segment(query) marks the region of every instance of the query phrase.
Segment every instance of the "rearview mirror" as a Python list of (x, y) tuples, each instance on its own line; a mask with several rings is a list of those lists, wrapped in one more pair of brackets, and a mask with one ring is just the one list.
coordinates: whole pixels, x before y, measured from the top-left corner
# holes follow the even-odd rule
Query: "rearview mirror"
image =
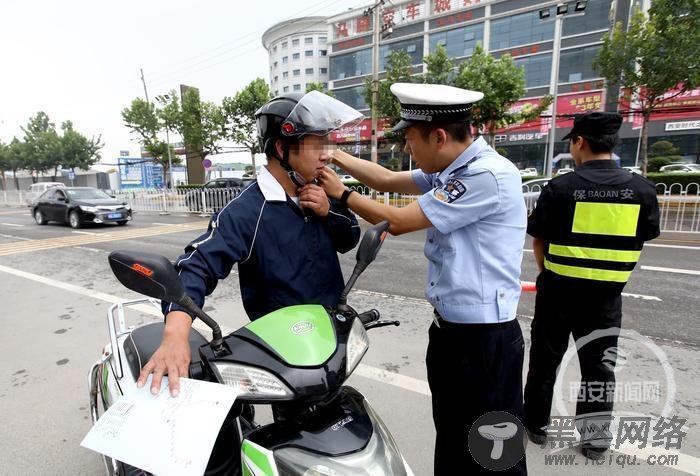
[(387, 234), (389, 223), (383, 220), (382, 222), (375, 224), (366, 231), (357, 250), (356, 259), (357, 263), (362, 265), (364, 270), (376, 257)]
[(166, 257), (150, 253), (123, 251), (112, 251), (108, 258), (111, 269), (119, 281), (127, 288), (147, 296), (171, 302), (181, 301), (185, 292), (172, 263)]
[(374, 225), (367, 229), (358, 248), (356, 256), (356, 265), (339, 299), (339, 307), (346, 304), (347, 295), (354, 285), (359, 276), (376, 257), (387, 234), (390, 225), (387, 221), (383, 221)]

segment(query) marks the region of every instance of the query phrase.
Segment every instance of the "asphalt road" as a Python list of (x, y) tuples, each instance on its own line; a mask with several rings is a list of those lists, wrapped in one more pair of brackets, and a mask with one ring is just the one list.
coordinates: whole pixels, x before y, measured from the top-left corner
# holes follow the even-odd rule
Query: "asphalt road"
[[(134, 221), (125, 227), (107, 226), (73, 230), (61, 225), (36, 226), (26, 209), (0, 208), (0, 296), (5, 308), (0, 317), (5, 330), (0, 336), (0, 343), (6, 357), (0, 361), (0, 414), (6, 416), (0, 430), (3, 446), (0, 474), (99, 474), (102, 468), (96, 455), (78, 446), (89, 427), (86, 376), (90, 364), (97, 358), (107, 338), (105, 313), (110, 299), (136, 297), (118, 284), (109, 271), (105, 256), (113, 249), (134, 249), (157, 252), (175, 260), (186, 243), (203, 232), (207, 219), (177, 215), (136, 214)], [(367, 395), (393, 433), (417, 475), (432, 474), (433, 431), (424, 365), (431, 308), (423, 298), (426, 261), (422, 253), (424, 232), (388, 238), (375, 263), (361, 276), (349, 301), (359, 309), (378, 308), (386, 318), (398, 318), (403, 326), (371, 331), (372, 347), (350, 382)], [(662, 236), (647, 247), (624, 292), (624, 326), (650, 338), (667, 355), (675, 374), (674, 412), (688, 420), (686, 445), (679, 450), (685, 459), (679, 470), (692, 474), (700, 470), (700, 436), (696, 426), (700, 421), (700, 397), (697, 392), (700, 380), (700, 326), (698, 319), (700, 284), (700, 235), (672, 233)], [(246, 323), (240, 304), (240, 292), (235, 274), (208, 299), (206, 310), (227, 327), (235, 328)], [(539, 448), (528, 447), (528, 462), (531, 474), (555, 474), (563, 470), (546, 464)], [(534, 305), (533, 295), (524, 294), (519, 309), (519, 320), (527, 336)], [(521, 280), (534, 282), (536, 271), (530, 243), (526, 243)], [(654, 368), (640, 353), (633, 370), (648, 380)], [(678, 474), (678, 470), (642, 465), (638, 471), (659, 474)], [(352, 252), (340, 257), (347, 277), (355, 260)], [(579, 468), (566, 468), (573, 474), (589, 474), (582, 460)], [(627, 470), (609, 464), (603, 474)]]

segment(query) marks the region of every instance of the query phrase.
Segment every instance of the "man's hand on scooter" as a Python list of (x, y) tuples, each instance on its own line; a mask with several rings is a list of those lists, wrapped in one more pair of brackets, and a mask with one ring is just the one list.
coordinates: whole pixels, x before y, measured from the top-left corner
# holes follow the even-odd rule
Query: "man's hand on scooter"
[(186, 313), (175, 311), (168, 314), (161, 344), (141, 371), (136, 384), (140, 388), (144, 386), (150, 374), (154, 374), (151, 384), (151, 393), (155, 395), (159, 393), (163, 376), (167, 375), (169, 380), (170, 394), (174, 397), (178, 396), (180, 387), (179, 377), (187, 377), (191, 356), (191, 352), (188, 338), (192, 320)]

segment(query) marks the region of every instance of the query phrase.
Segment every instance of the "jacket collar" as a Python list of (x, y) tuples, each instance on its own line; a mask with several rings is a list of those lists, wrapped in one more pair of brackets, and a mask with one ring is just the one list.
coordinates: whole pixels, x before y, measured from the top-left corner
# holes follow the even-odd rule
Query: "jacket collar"
[(605, 168), (608, 169), (617, 168), (621, 168), (613, 159), (607, 160), (592, 160), (585, 162), (575, 168), (578, 170), (586, 168), (597, 168), (601, 169)]
[(266, 201), (287, 201), (287, 196), (282, 186), (272, 174), (268, 170), (266, 166), (261, 167), (261, 168), (257, 178), (258, 185)]

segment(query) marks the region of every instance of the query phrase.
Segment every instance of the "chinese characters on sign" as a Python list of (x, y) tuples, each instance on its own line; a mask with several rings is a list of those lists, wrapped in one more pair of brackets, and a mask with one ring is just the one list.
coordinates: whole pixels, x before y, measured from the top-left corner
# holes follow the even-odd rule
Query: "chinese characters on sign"
[[(388, 4), (385, 8), (381, 10), (381, 21), (383, 25), (390, 26), (398, 26), (421, 19), (426, 16), (424, 3), (419, 1), (414, 0), (409, 2), (397, 5), (393, 4)], [(354, 36), (360, 34), (371, 32), (373, 23), (372, 16), (363, 14), (356, 17), (336, 22), (333, 29), (335, 40)]]

